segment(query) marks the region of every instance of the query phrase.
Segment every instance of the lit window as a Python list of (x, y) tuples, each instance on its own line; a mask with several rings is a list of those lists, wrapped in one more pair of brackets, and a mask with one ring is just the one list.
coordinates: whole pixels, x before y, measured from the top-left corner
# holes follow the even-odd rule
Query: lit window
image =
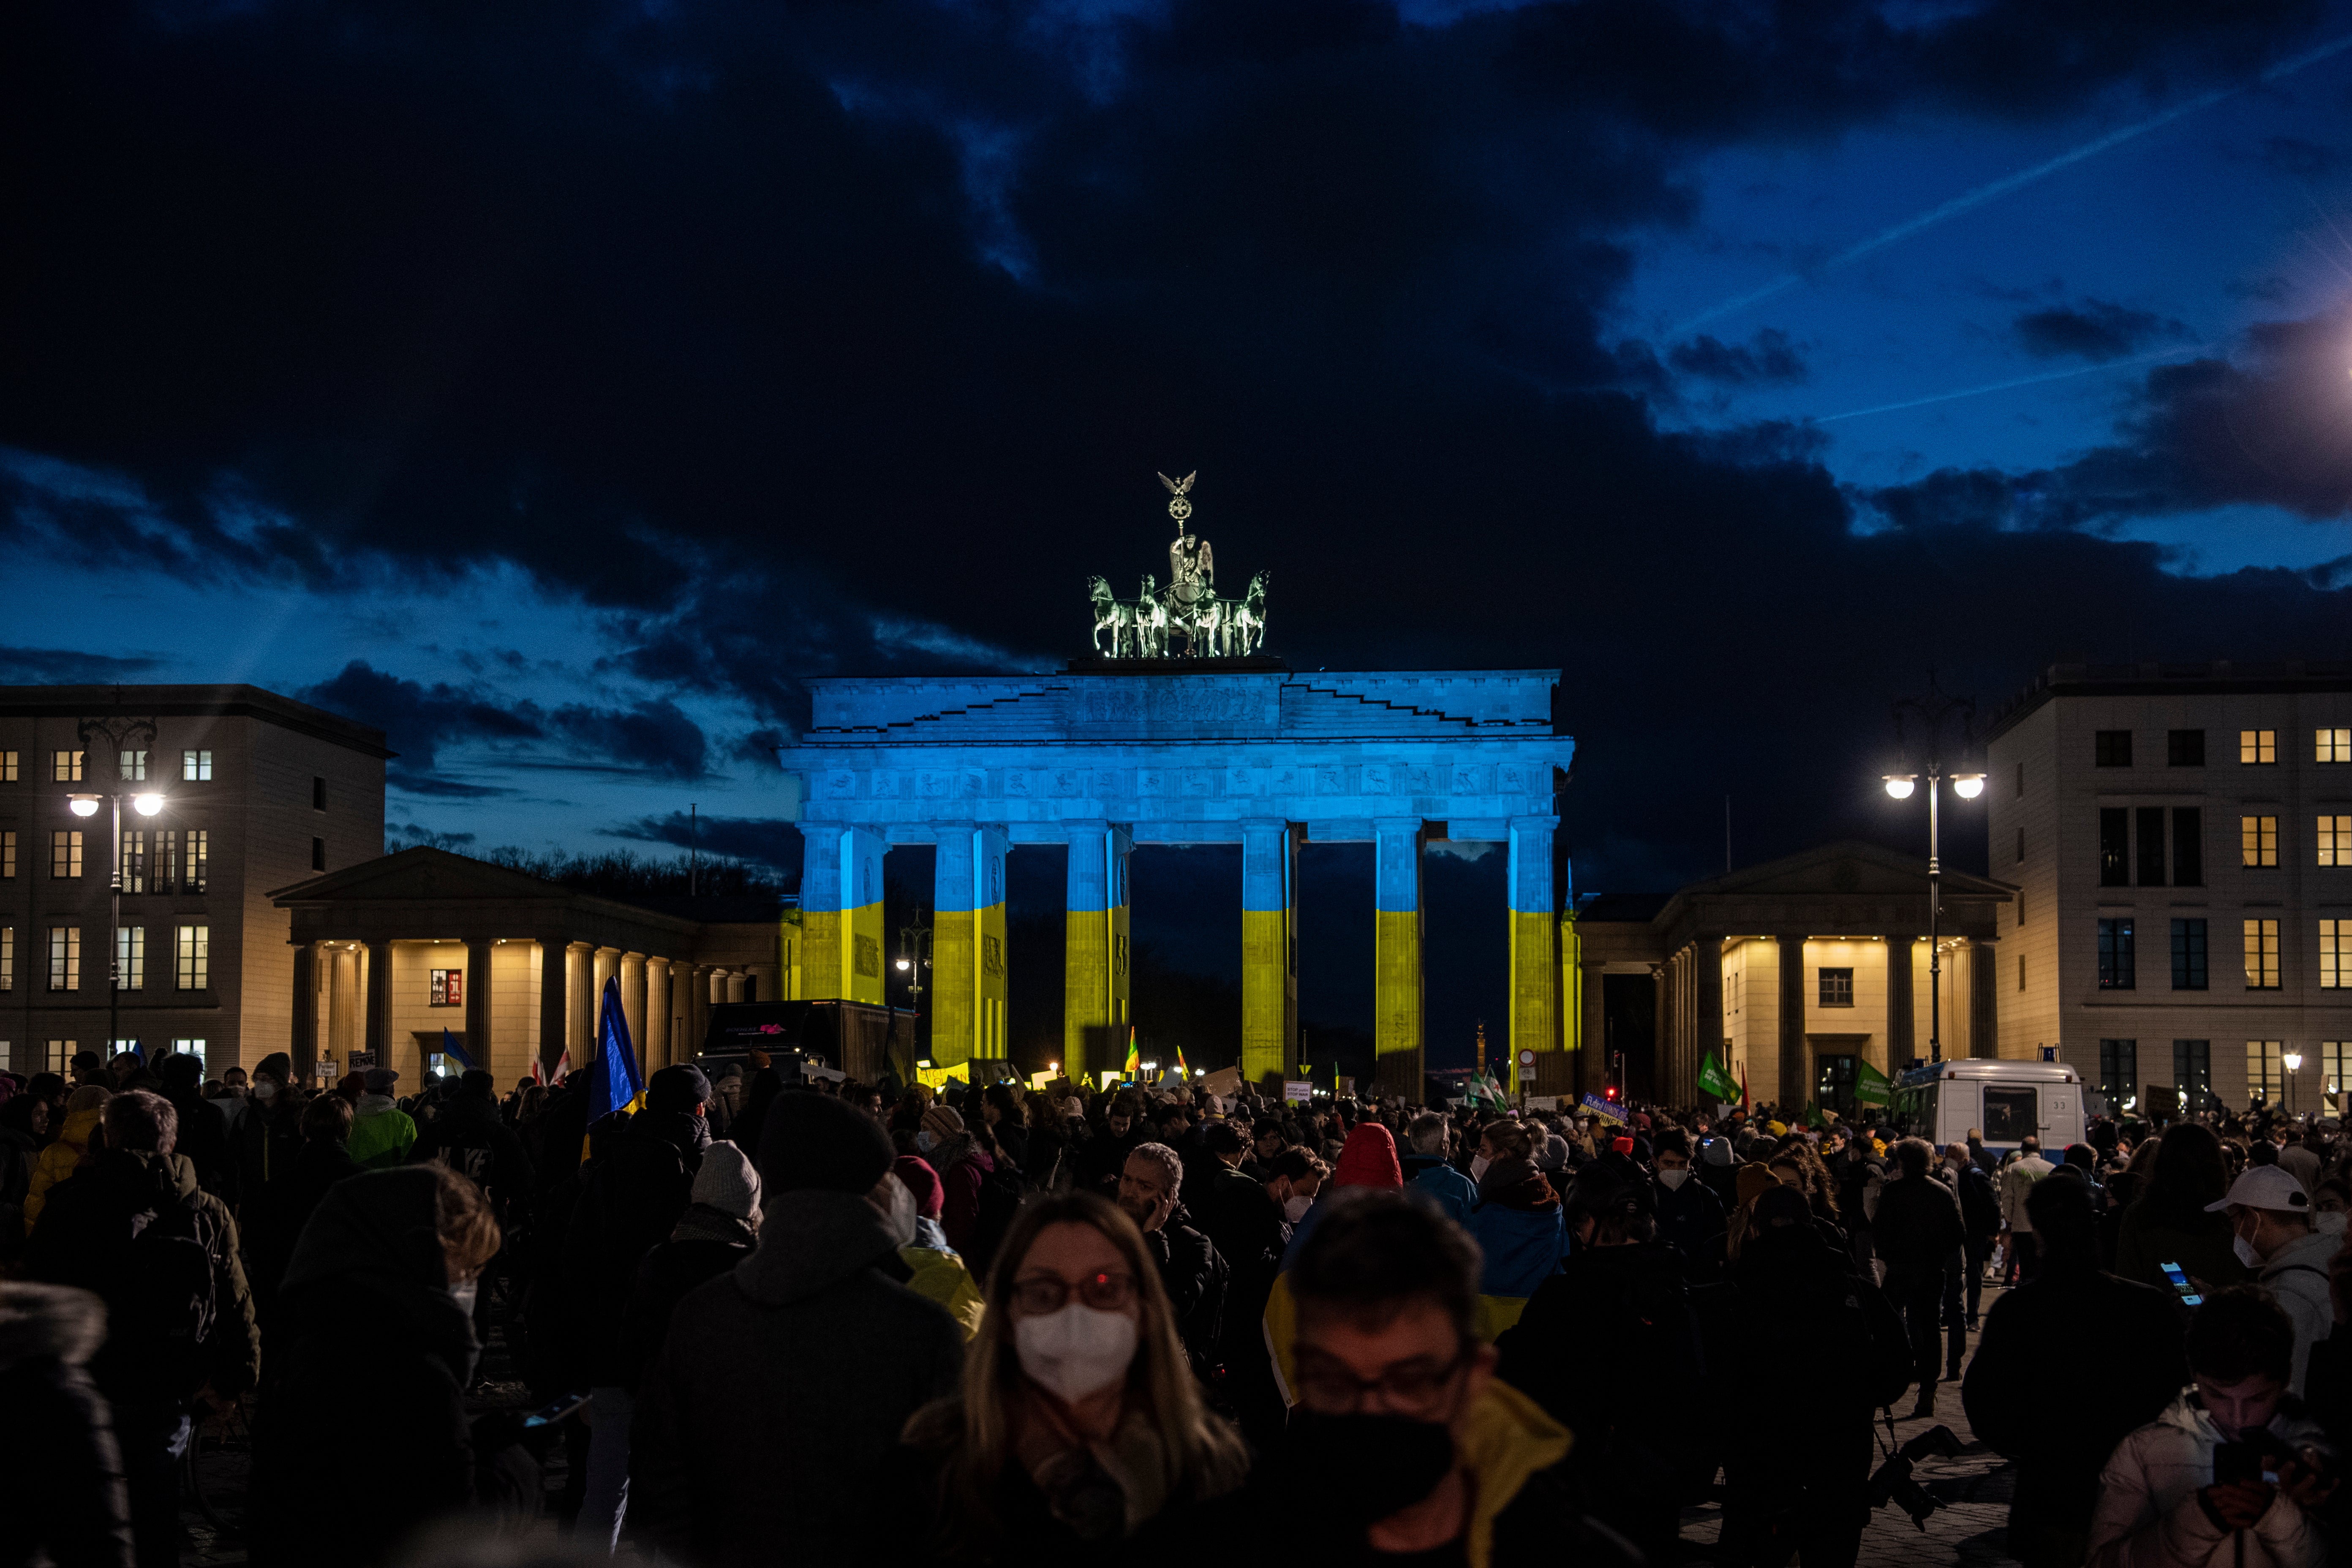
[(121, 890), (131, 895), (147, 891), (147, 873), (146, 830), (134, 828), (124, 830), (121, 836), (121, 863), (119, 868)]
[(182, 778), (184, 782), (210, 782), (212, 778), (213, 754), (210, 750), (185, 750), (183, 754)]
[(0, 751), (0, 783), (17, 783), (20, 778), (20, 753), (15, 751)]
[(172, 893), (174, 889), (180, 850), (180, 835), (177, 829), (159, 829), (154, 834), (155, 851), (151, 871), (151, 890), (156, 893)]
[(2320, 1052), (2325, 1093), (2331, 1095), (2339, 1093), (2347, 1079), (2347, 1047), (2352, 1047), (2352, 1041), (2321, 1041)]
[(2319, 729), (2315, 731), (2315, 761), (2324, 763), (2352, 762), (2352, 729)]
[(11, 927), (0, 927), (0, 992), (13, 991), (15, 976), (15, 929)]
[(209, 987), (209, 928), (207, 924), (184, 924), (177, 927), (175, 984), (179, 990), (202, 990)]
[(1819, 968), (1818, 1005), (1824, 1007), (1851, 1007), (1854, 1005), (1853, 968)]
[(2250, 1040), (2246, 1042), (2248, 1097), (2252, 1100), (2267, 1103), (2278, 1096), (2283, 1081), (2282, 1060), (2283, 1042), (2276, 1040)]
[(2204, 1039), (2183, 1040), (2176, 1038), (2173, 1042), (2173, 1065), (2174, 1083), (2185, 1098), (2183, 1103), (2193, 1109), (2203, 1109), (2211, 1092), (2210, 1042)]
[(52, 876), (56, 879), (79, 879), (82, 875), (83, 835), (80, 830), (55, 830), (52, 834)]
[(2275, 868), (2278, 864), (2277, 817), (2266, 816), (2242, 816), (2242, 864), (2247, 868)]
[(78, 751), (58, 751), (53, 753), (53, 782), (70, 783), (83, 783), (84, 752)]
[(49, 928), (49, 990), (57, 992), (78, 992), (80, 988), (80, 934), (79, 927), (59, 926)]
[(179, 892), (190, 894), (200, 894), (205, 892), (208, 877), (208, 830), (190, 829), (184, 833), (184, 851), (180, 858)]
[(2319, 921), (2320, 942), (2320, 984), (2322, 988), (2352, 988), (2352, 920), (2327, 919)]
[(2241, 763), (2249, 765), (2268, 765), (2276, 763), (2276, 731), (2273, 730), (2244, 730), (2240, 732)]
[(126, 750), (120, 752), (119, 778), (126, 782), (145, 782), (147, 775), (147, 752), (142, 750)]
[(0, 879), (15, 879), (16, 873), (17, 836), (15, 830), (0, 830)]
[(2105, 1099), (2111, 1111), (2120, 1111), (2137, 1094), (2138, 1077), (2137, 1068), (2137, 1039), (2100, 1039), (2099, 1044), (2099, 1091)]
[(2248, 989), (2275, 989), (2281, 986), (2279, 961), (2279, 921), (2274, 919), (2247, 919), (2242, 921), (2246, 984)]
[(2331, 816), (2317, 817), (2317, 864), (2322, 867), (2352, 867), (2352, 816)]
[(143, 990), (144, 928), (130, 927), (117, 929), (116, 969), (121, 988), (127, 990)]
[(45, 1070), (64, 1074), (68, 1071), (73, 1056), (79, 1052), (79, 1041), (75, 1039), (50, 1039), (46, 1042)]
[(2126, 919), (2100, 919), (2097, 923), (2098, 985), (2100, 989), (2136, 989), (2136, 965), (2133, 920)]

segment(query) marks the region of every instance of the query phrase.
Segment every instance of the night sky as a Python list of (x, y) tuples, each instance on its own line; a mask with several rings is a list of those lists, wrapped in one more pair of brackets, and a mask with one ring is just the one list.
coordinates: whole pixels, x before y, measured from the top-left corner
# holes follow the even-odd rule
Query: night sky
[[(2269, 0), (1794, 0), (1778, 6), (1684, 0), (760, 5), (24, 0), (0, 24), (0, 680), (257, 681), (386, 728), (394, 844), (667, 852), (698, 805), (706, 847), (797, 869), (769, 747), (803, 717), (803, 675), (1052, 668), (1086, 647), (1085, 577), (1165, 570), (1164, 472), (1200, 471), (1197, 521), (1227, 580), (1272, 570), (1270, 651), (1299, 668), (1560, 666), (1579, 762), (1563, 823), (1579, 892), (1661, 891), (1723, 867), (1725, 795), (1743, 864), (1848, 834), (1914, 847), (1923, 812), (1885, 801), (1890, 700), (1939, 679), (1988, 714), (2051, 659), (2346, 658), (2352, 649), (2352, 7)], [(1432, 1058), (1502, 1011), (1500, 855), (1432, 870)], [(1137, 931), (1171, 964), (1229, 979), (1238, 967), (1237, 872), (1223, 850), (1140, 855)], [(1369, 853), (1309, 853), (1303, 1010), (1337, 1029), (1369, 1022)], [(1059, 859), (1023, 850), (1015, 898), (1051, 910)], [(1958, 815), (1955, 858), (1981, 864), (1980, 817)], [(928, 865), (894, 853), (891, 875), (919, 889)]]

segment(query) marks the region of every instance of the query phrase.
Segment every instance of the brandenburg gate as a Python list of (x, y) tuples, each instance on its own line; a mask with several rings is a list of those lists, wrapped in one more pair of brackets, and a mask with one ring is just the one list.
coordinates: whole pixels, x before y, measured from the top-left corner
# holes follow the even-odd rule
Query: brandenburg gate
[(1375, 844), (1376, 1043), (1381, 1087), (1419, 1098), (1423, 1078), (1422, 859), (1430, 840), (1484, 841), (1507, 845), (1511, 1061), (1525, 1048), (1550, 1057), (1534, 1074), (1544, 1084), (1563, 1044), (1558, 931), (1567, 868), (1554, 855), (1557, 800), (1574, 747), (1554, 726), (1558, 670), (1292, 673), (1257, 652), (1265, 624), (1263, 573), (1244, 602), (1215, 600), (1207, 547), (1188, 532), (1190, 479), (1168, 482), (1179, 529), (1169, 590), (1105, 612), (1106, 588), (1096, 580), (1097, 619), (1143, 628), (1060, 675), (811, 679), (812, 724), (778, 755), (799, 787), (790, 811), (804, 837), (801, 995), (884, 1002), (883, 856), (891, 845), (935, 846), (932, 1058), (940, 1066), (1007, 1058), (1005, 858), (1022, 846), (1066, 846), (1064, 1068), (1074, 1075), (1121, 1064), (1129, 1022), (1129, 858), (1135, 845), (1242, 845), (1243, 1073), (1255, 1081), (1295, 1074), (1297, 1066), (1296, 857), (1302, 842)]

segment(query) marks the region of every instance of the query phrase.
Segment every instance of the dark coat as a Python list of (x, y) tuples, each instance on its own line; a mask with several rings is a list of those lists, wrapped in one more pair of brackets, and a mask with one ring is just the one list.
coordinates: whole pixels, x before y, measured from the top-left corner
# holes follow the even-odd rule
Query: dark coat
[(1191, 1215), (1180, 1202), (1160, 1229), (1143, 1236), (1146, 1249), (1154, 1258), (1173, 1310), (1175, 1321), (1195, 1374), (1205, 1380), (1211, 1375), (1221, 1353), (1219, 1341), (1230, 1270), (1209, 1238), (1191, 1223)]
[(1726, 1210), (1714, 1191), (1694, 1172), (1678, 1188), (1669, 1189), (1661, 1182), (1654, 1186), (1656, 1232), (1659, 1239), (1673, 1244), (1684, 1256), (1686, 1268), (1712, 1274), (1720, 1266), (1727, 1226)]
[(1905, 1176), (1887, 1182), (1881, 1190), (1872, 1226), (1876, 1257), (1887, 1265), (1889, 1289), (1940, 1270), (1962, 1249), (1967, 1234), (1958, 1199), (1950, 1189), (1930, 1175)]
[(619, 1364), (624, 1387), (636, 1388), (664, 1343), (677, 1303), (691, 1289), (737, 1266), (756, 1249), (756, 1234), (746, 1222), (707, 1205), (691, 1205), (668, 1240), (655, 1246), (641, 1261), (621, 1326)]
[(700, 1162), (699, 1125), (683, 1113), (646, 1111), (637, 1114), (601, 1146), (604, 1149), (584, 1172), (585, 1184), (567, 1226), (563, 1270), (572, 1309), (579, 1314), (584, 1365), (579, 1371), (589, 1386), (620, 1386), (625, 1381), (620, 1354), (620, 1326), (644, 1256), (670, 1235), (690, 1203), (693, 1174)]
[(458, 1097), (443, 1105), (440, 1114), (423, 1125), (408, 1156), (413, 1163), (436, 1160), (472, 1177), (486, 1190), (502, 1218), (533, 1189), (533, 1165), (520, 1137), (499, 1116), (495, 1100)]
[(206, 1191), (219, 1195), (232, 1189), (234, 1179), (227, 1118), (218, 1106), (203, 1099), (195, 1088), (173, 1086), (162, 1091), (177, 1116), (175, 1152), (190, 1159), (196, 1170), (199, 1184)]
[(481, 1512), (511, 1525), (536, 1516), (541, 1481), (538, 1465), (516, 1441), (512, 1418), (468, 1421), (462, 1396), (478, 1353), (468, 1313), (448, 1289), (436, 1220), (437, 1176), (411, 1166), (362, 1173), (332, 1187), (306, 1228), (281, 1287), (283, 1328), (275, 1342), (258, 1416), (253, 1495), (270, 1501), (251, 1510), (255, 1563), (365, 1564), (387, 1559), (418, 1529), (459, 1514)]
[(304, 1141), (299, 1123), (306, 1099), (289, 1087), (280, 1089), (268, 1104), (249, 1097), (245, 1112), (238, 1118), (233, 1140), (234, 1190), (224, 1194), (236, 1208), (241, 1223), (249, 1230), (269, 1222), (261, 1205), (271, 1184), (290, 1170)]
[(2011, 1517), (2012, 1527), (2035, 1526), (2080, 1534), (2088, 1531), (2103, 1468), (2124, 1436), (2155, 1419), (2189, 1380), (2180, 1316), (2166, 1293), (2065, 1259), (2045, 1259), (2038, 1278), (2006, 1293), (1992, 1306), (1962, 1387), (1963, 1405), (1974, 1434), (1994, 1450), (2018, 1462)]
[(292, 1166), (256, 1205), (268, 1206), (268, 1215), (247, 1239), (247, 1258), (259, 1316), (266, 1321), (274, 1319), (278, 1286), (290, 1262), (303, 1227), (333, 1184), (362, 1171), (342, 1142), (312, 1139), (297, 1152)]
[(869, 1564), (877, 1519), (906, 1500), (882, 1495), (881, 1467), (916, 1408), (955, 1391), (962, 1362), (962, 1331), (942, 1308), (900, 1283), (907, 1272), (882, 1217), (862, 1195), (804, 1189), (767, 1195), (760, 1248), (732, 1270), (689, 1291), (675, 1308), (668, 1336), (641, 1385), (632, 1433), (629, 1531), (668, 1557), (719, 1568), (772, 1563), (787, 1544), (794, 1568)]
[(85, 1368), (107, 1333), (103, 1303), (90, 1292), (20, 1281), (0, 1287), (0, 1475), (6, 1478), (9, 1501), (0, 1509), (0, 1568), (23, 1568), (42, 1552), (58, 1568), (129, 1568), (134, 1556), (123, 1468), (107, 1405)]

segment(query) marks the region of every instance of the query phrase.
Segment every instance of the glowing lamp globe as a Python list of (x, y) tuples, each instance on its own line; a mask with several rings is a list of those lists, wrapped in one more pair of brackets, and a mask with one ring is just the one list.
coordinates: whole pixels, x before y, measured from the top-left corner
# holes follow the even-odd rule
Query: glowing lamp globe
[(1906, 799), (1912, 795), (1916, 786), (1914, 778), (1909, 775), (1887, 775), (1884, 781), (1887, 794), (1895, 800)]
[(159, 813), (163, 804), (163, 798), (161, 795), (150, 793), (134, 796), (132, 803), (135, 810), (142, 816), (152, 816)]
[(1957, 794), (1963, 798), (1973, 799), (1981, 795), (1984, 787), (1984, 777), (1980, 774), (1960, 774), (1954, 777), (1954, 787)]
[(93, 816), (97, 812), (99, 804), (96, 798), (88, 796), (76, 796), (69, 801), (69, 809), (73, 815), (83, 817)]

